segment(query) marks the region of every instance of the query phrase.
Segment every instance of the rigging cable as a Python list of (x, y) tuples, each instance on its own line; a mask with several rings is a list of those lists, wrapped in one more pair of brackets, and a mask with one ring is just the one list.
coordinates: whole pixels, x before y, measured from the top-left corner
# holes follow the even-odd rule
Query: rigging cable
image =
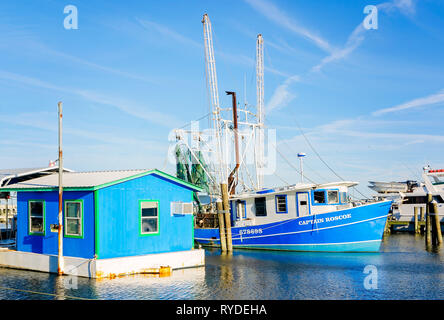
[[(340, 179), (343, 181), (345, 181), (345, 179), (344, 179), (335, 172), (323, 159), (310, 142), (304, 133), (302, 129), (296, 120), (293, 118), (294, 121), (307, 143), (320, 160), (326, 165), (328, 169)], [(357, 192), (366, 199), (370, 199), (368, 197), (363, 194), (355, 187), (353, 187), (356, 191)]]
[(211, 112), (210, 112), (205, 115), (193, 121), (191, 121), (182, 126), (178, 128), (175, 129), (182, 129), (187, 127), (191, 125), (192, 122), (198, 122), (202, 120), (211, 115)]
[[(301, 174), (301, 172), (289, 161), (288, 160), (277, 148), (276, 146), (272, 144), (275, 149), (282, 158), (286, 161), (288, 165), (294, 169), (298, 174)], [(304, 175), (303, 175), (305, 179), (306, 179), (314, 184), (318, 184), (317, 183), (310, 179)]]

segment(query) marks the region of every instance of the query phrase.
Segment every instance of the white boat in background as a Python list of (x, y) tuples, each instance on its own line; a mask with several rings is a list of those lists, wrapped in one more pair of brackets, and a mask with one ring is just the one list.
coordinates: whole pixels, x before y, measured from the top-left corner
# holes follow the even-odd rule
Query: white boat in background
[[(427, 202), (427, 194), (432, 194), (433, 198), (438, 204), (438, 212), (441, 222), (444, 222), (444, 169), (433, 170), (428, 167), (425, 167), (422, 176), (424, 181), (419, 183), (414, 181), (398, 182), (368, 182), (372, 185), (368, 187), (379, 193), (375, 198), (381, 199), (381, 198), (393, 201), (392, 208), (392, 216), (394, 220), (401, 221), (414, 221), (414, 207), (423, 208), (424, 214)], [(420, 212), (418, 209), (418, 215)]]
[(377, 182), (369, 181), (370, 185), (369, 188), (370, 188), (379, 193), (387, 193), (406, 192), (408, 189), (408, 182), (410, 181), (402, 182)]

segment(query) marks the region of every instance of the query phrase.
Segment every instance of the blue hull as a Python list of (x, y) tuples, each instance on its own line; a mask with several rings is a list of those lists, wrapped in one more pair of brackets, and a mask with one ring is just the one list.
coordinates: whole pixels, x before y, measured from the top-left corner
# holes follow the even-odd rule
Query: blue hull
[[(389, 210), (391, 206), (391, 200), (332, 212), (292, 219), (266, 224), (243, 227), (232, 227), (232, 238), (233, 248), (257, 249), (266, 250), (309, 251), (336, 252), (375, 252), (379, 251)], [(220, 247), (219, 229), (203, 229), (195, 228), (195, 241), (204, 246), (213, 246)]]

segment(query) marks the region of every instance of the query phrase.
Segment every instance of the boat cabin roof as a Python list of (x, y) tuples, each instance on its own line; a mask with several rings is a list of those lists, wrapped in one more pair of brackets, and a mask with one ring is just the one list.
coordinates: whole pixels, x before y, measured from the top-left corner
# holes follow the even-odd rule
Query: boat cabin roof
[(340, 182), (336, 182), (321, 184), (298, 184), (287, 186), (275, 188), (266, 189), (254, 192), (248, 192), (237, 194), (229, 199), (232, 200), (237, 200), (251, 198), (257, 198), (272, 195), (290, 192), (294, 191), (296, 192), (303, 191), (307, 191), (319, 189), (330, 189), (338, 187), (344, 187), (349, 188), (358, 185), (358, 182), (348, 181), (342, 181)]

